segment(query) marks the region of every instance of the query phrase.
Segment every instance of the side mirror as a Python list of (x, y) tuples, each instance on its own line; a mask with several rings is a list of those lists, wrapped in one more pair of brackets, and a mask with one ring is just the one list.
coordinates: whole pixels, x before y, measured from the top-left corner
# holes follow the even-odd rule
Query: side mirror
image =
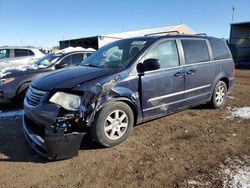
[(143, 62), (144, 63), (139, 63), (137, 66), (137, 70), (139, 73), (143, 73), (149, 71), (160, 69), (160, 60), (158, 59), (150, 58), (152, 59), (148, 59)]
[(59, 64), (55, 64), (55, 69), (60, 69), (65, 67), (69, 65), (65, 64), (62, 64), (58, 63)]

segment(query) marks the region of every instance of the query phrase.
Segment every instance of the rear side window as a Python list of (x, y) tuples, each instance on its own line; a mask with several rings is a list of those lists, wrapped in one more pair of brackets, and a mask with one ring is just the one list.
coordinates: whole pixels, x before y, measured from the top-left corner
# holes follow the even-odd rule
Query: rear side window
[(14, 49), (15, 58), (16, 57), (22, 57), (29, 56), (29, 50), (23, 49)]
[(229, 51), (225, 43), (222, 41), (214, 39), (209, 39), (210, 43), (213, 53), (214, 60), (218, 60), (222, 59), (231, 58), (230, 52)]
[(81, 53), (77, 54), (75, 54), (71, 55), (72, 65), (79, 65), (83, 60), (83, 54)]
[(10, 57), (10, 50), (8, 49), (0, 49), (0, 59), (5, 59)]
[(191, 64), (208, 61), (210, 60), (207, 45), (205, 40), (193, 40), (189, 39), (187, 40), (181, 40), (184, 51), (185, 60), (185, 64)]

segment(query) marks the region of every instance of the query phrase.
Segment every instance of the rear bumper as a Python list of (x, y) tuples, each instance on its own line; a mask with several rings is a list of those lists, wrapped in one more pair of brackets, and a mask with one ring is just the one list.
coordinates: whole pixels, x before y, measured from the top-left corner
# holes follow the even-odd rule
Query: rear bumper
[(24, 115), (23, 118), (23, 131), (26, 139), (30, 146), (38, 153), (44, 157), (50, 160), (58, 160), (70, 158), (78, 155), (78, 153), (82, 140), (86, 133), (73, 132), (68, 134), (63, 134), (57, 133), (49, 135), (41, 136), (33, 132), (34, 127), (30, 127), (32, 126), (36, 126), (35, 124)]
[(229, 94), (232, 90), (234, 88), (235, 82), (235, 77), (233, 77), (229, 79), (228, 93)]

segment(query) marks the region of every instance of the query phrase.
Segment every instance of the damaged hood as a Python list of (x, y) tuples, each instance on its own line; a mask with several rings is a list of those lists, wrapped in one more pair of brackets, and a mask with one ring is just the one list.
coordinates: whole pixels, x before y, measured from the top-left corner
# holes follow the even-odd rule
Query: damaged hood
[(100, 77), (107, 76), (115, 72), (114, 70), (108, 69), (99, 68), (82, 66), (78, 66), (72, 68), (64, 69), (57, 71), (56, 71), (41, 78), (32, 82), (32, 86), (33, 86), (40, 89), (50, 91), (50, 90), (59, 89), (66, 89), (73, 88), (77, 85), (82, 84), (89, 81), (100, 78)]

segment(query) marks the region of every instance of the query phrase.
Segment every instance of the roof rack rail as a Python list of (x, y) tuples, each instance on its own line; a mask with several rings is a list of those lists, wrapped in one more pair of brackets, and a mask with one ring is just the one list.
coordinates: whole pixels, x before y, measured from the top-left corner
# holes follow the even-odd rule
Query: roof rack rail
[(205, 33), (198, 33), (194, 35), (201, 36), (207, 36), (207, 34)]
[(180, 34), (180, 32), (178, 31), (167, 31), (163, 32), (159, 32), (155, 33), (146, 34), (143, 36), (149, 36), (153, 35), (164, 34), (169, 35), (173, 33), (174, 34)]

